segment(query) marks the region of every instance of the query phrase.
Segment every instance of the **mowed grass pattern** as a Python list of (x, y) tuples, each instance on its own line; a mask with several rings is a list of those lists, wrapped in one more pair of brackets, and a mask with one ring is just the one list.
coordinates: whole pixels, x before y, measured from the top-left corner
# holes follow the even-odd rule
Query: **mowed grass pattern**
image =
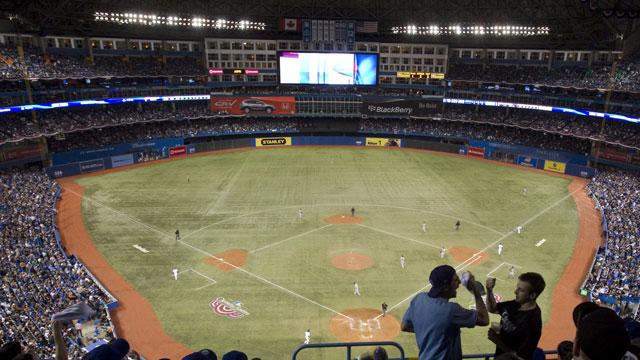
[[(485, 250), (491, 257), (486, 263), (466, 266), (483, 282), (489, 272), (499, 277), (497, 292), (510, 300), (516, 282), (507, 278), (509, 263), (543, 274), (549, 285), (540, 300), (545, 319), (549, 315), (551, 292), (574, 247), (578, 226), (576, 207), (568, 192), (566, 179), (458, 157), (384, 149), (282, 148), (207, 155), (157, 164), (78, 180), (86, 189), (83, 205), (84, 221), (94, 241), (111, 265), (151, 302), (167, 334), (195, 349), (207, 347), (223, 353), (235, 348), (265, 359), (286, 359), (303, 340), (303, 332), (310, 327), (313, 342), (336, 342), (328, 326), (332, 317), (351, 308), (379, 308), (383, 301), (391, 306), (390, 314), (401, 320), (412, 294), (426, 286), (430, 269), (445, 262), (460, 269), (464, 267), (449, 254), (441, 260), (439, 247), (463, 246)], [(215, 254), (232, 249), (243, 249), (250, 252), (244, 269), (226, 272), (205, 263), (206, 254)], [(372, 257), (375, 266), (361, 271), (344, 271), (331, 267), (332, 255), (355, 251)], [(216, 297), (240, 301), (250, 315), (239, 319), (222, 318), (211, 311), (208, 303)], [(486, 338), (486, 328), (479, 328), (463, 332), (464, 352), (492, 352), (494, 347)], [(328, 225), (322, 220), (330, 215), (347, 214), (352, 206), (363, 219), (362, 225)], [(402, 344), (409, 355), (418, 355), (413, 335), (403, 333), (394, 339)], [(335, 359), (336, 351), (305, 351), (303, 359)], [(170, 271), (175, 265), (180, 271), (192, 269), (215, 280), (216, 284), (202, 288), (210, 281), (190, 270), (174, 282)], [(459, 289), (457, 301), (467, 307), (473, 300), (466, 290)], [(178, 227), (187, 246), (174, 241), (173, 234)], [(359, 281), (362, 297), (353, 296), (353, 281)], [(504, 241), (504, 254), (498, 258), (496, 240)], [(526, 222), (522, 236), (513, 234), (515, 227)], [(407, 258), (406, 270), (399, 267), (401, 254)], [(463, 224), (459, 232), (453, 228), (457, 219)], [(422, 233), (421, 222), (428, 223), (427, 233)], [(141, 253), (133, 245), (144, 247), (149, 253)], [(543, 238), (547, 241), (540, 247), (534, 245)], [(305, 212), (301, 220), (298, 216), (299, 207)], [(521, 195), (526, 186), (529, 195)]]

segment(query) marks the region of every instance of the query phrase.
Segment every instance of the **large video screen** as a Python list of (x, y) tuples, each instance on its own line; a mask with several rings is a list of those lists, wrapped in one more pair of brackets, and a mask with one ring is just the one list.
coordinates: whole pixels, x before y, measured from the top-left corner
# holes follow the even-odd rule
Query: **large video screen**
[(362, 53), (325, 53), (303, 52), (278, 52), (279, 64), (279, 80), (281, 84), (359, 85), (377, 85), (378, 73), (378, 54)]

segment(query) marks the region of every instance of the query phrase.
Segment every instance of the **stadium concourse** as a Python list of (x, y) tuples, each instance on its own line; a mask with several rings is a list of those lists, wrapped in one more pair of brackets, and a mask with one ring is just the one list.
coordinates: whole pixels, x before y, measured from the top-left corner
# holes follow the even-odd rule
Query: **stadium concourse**
[[(320, 11), (293, 10), (286, 20), (261, 3), (237, 15), (267, 19), (263, 22), (177, 18), (126, 13), (132, 6), (116, 0), (105, 16), (96, 1), (52, 1), (50, 5), (16, 2), (1, 5), (0, 42), (0, 275), (2, 282), (0, 302), (0, 359), (83, 359), (142, 358), (118, 335), (109, 312), (118, 304), (108, 291), (110, 284), (101, 284), (85, 265), (62, 246), (56, 224), (60, 185), (44, 169), (57, 166), (56, 155), (103, 151), (120, 145), (179, 138), (182, 144), (207, 147), (212, 142), (274, 136), (349, 136), (420, 140), (472, 155), (477, 150), (483, 158), (559, 172), (572, 165), (595, 171), (586, 188), (602, 215), (603, 239), (582, 287), (566, 290), (583, 294), (586, 302), (551, 319), (572, 317), (576, 328), (566, 329), (565, 341), (557, 346), (558, 359), (601, 359), (640, 358), (640, 52), (637, 5), (621, 4), (612, 10), (602, 1), (576, 2), (575, 17), (548, 3), (559, 16), (542, 15), (535, 21), (553, 21), (550, 31), (540, 37), (515, 28), (478, 38), (470, 38), (486, 31), (433, 25), (424, 30), (403, 22), (424, 12), (386, 8), (387, 19), (368, 11), (374, 19), (367, 24), (344, 18), (346, 13), (330, 12), (335, 3)], [(346, 69), (363, 69), (374, 58), (373, 73), (353, 73), (348, 80), (376, 79), (366, 86), (343, 85), (283, 84), (278, 76), (280, 56), (291, 59), (311, 53), (359, 53), (368, 59)], [(285, 116), (246, 107), (239, 115), (213, 110), (209, 100), (215, 96), (264, 99), (279, 96), (295, 99), (297, 109)], [(423, 116), (367, 113), (366, 101), (430, 102), (434, 110)], [(174, 359), (216, 359), (216, 354), (207, 349), (188, 355), (192, 351), (170, 338)], [(489, 337), (485, 346), (492, 355), (497, 343), (506, 353), (495, 359), (534, 358)], [(522, 3), (491, 10), (491, 14), (505, 12), (505, 18), (483, 19), (482, 24), (512, 18), (531, 23), (529, 18), (516, 18)], [(563, 163), (561, 170), (546, 168), (548, 153), (585, 160), (579, 164)], [(136, 153), (136, 163), (170, 157), (164, 150), (146, 148)], [(457, 17), (470, 11), (446, 8), (453, 23), (474, 23)], [(385, 349), (375, 349), (359, 359), (386, 359)], [(344, 35), (327, 29), (338, 17), (345, 22)], [(228, 360), (249, 358), (241, 350), (217, 355)], [(525, 327), (509, 344), (522, 344), (529, 327)], [(185, 5), (167, 0), (165, 6), (179, 13)], [(397, 5), (391, 1), (370, 1), (379, 8)], [(472, 144), (489, 144), (499, 150), (490, 153)], [(86, 304), (94, 311), (78, 314), (78, 303)], [(326, 12), (334, 20), (305, 18)], [(73, 108), (68, 101), (98, 101)], [(538, 158), (517, 152), (499, 149), (516, 149), (537, 154)], [(68, 308), (66, 321), (52, 320)], [(325, 32), (307, 30), (326, 22)], [(344, 68), (332, 75), (343, 80)], [(214, 15), (240, 11), (226, 8)], [(106, 99), (125, 99), (112, 105)]]

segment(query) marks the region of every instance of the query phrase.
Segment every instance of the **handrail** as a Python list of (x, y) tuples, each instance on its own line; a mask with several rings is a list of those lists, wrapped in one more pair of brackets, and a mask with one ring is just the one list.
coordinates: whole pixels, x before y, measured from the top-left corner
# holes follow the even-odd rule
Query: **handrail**
[[(462, 358), (465, 359), (481, 359), (488, 360), (493, 359), (495, 354), (491, 353), (492, 354), (486, 353), (484, 354), (475, 354), (463, 355)], [(556, 355), (558, 352), (555, 350), (547, 350), (543, 352), (546, 359), (546, 355)]]
[[(601, 222), (603, 227), (605, 252), (605, 260), (606, 258), (606, 252), (608, 240), (608, 232), (607, 219), (604, 210), (595, 194), (592, 193), (591, 196), (595, 203), (598, 210), (600, 210), (601, 216)], [(582, 284), (581, 289), (586, 289), (587, 282), (591, 276), (597, 258), (599, 253), (597, 250), (593, 257), (593, 259), (589, 271), (585, 276), (585, 278)], [(590, 299), (592, 291), (593, 293), (593, 288), (588, 290)]]
[(302, 350), (316, 348), (331, 348), (346, 347), (347, 352), (346, 355), (346, 359), (348, 360), (352, 359), (352, 355), (351, 348), (354, 347), (377, 346), (391, 346), (397, 348), (400, 352), (400, 357), (398, 360), (406, 360), (404, 350), (401, 345), (395, 342), (389, 341), (380, 341), (378, 342), (350, 342), (328, 343), (304, 344), (295, 349), (292, 355), (292, 360), (296, 360), (298, 355)]

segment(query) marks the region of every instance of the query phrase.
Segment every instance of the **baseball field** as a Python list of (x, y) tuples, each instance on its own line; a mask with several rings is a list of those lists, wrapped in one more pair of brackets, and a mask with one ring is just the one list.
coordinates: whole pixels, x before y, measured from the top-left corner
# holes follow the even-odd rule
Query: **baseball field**
[[(211, 348), (221, 354), (234, 348), (263, 359), (286, 359), (304, 340), (305, 329), (311, 331), (311, 342), (392, 340), (401, 343), (410, 356), (417, 356), (414, 336), (399, 331), (400, 321), (414, 294), (428, 289), (428, 271), (440, 264), (450, 264), (460, 272), (470, 270), (483, 283), (488, 275), (498, 278), (496, 291), (503, 299), (512, 299), (516, 282), (508, 272), (539, 271), (547, 281), (547, 289), (539, 299), (546, 331), (561, 332), (560, 320), (549, 321), (557, 298), (554, 290), (570, 261), (582, 230), (575, 198), (581, 187), (572, 185), (572, 179), (457, 156), (391, 149), (321, 148), (288, 148), (214, 153), (63, 180), (64, 191), (58, 219), (66, 248), (80, 257), (122, 304), (114, 314), (119, 333), (149, 356), (179, 358), (187, 349)], [(464, 353), (492, 352), (494, 347), (486, 338), (487, 327), (463, 331)], [(336, 350), (303, 351), (302, 359), (337, 359)], [(473, 297), (460, 287), (456, 301), (468, 308)], [(389, 312), (382, 317), (381, 304), (388, 303)], [(584, 269), (575, 269), (575, 276), (584, 277)], [(356, 281), (361, 295), (353, 294)], [(499, 256), (498, 244), (505, 246)], [(406, 259), (403, 269), (400, 258)]]

